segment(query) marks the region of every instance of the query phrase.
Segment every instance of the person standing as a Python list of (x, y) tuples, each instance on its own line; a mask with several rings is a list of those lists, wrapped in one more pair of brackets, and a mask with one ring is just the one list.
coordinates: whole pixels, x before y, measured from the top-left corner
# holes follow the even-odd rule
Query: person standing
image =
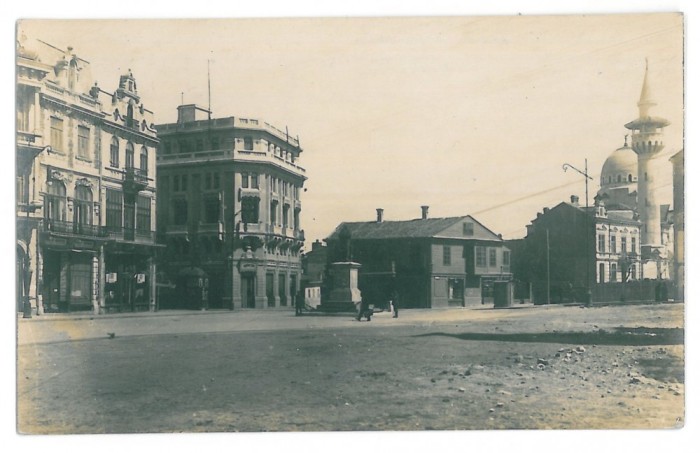
[(300, 289), (296, 295), (295, 300), (295, 316), (302, 316), (303, 312), (303, 309), (305, 305), (304, 294), (304, 290)]
[(398, 318), (399, 300), (399, 295), (398, 293), (395, 289), (392, 293), (390, 301), (392, 313), (393, 313), (393, 318)]

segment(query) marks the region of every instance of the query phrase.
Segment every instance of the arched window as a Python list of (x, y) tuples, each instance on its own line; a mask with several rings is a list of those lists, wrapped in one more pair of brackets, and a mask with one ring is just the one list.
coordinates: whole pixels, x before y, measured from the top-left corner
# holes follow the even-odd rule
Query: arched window
[(62, 222), (66, 220), (66, 186), (60, 181), (54, 181), (56, 180), (48, 182), (47, 192), (44, 198), (45, 202), (45, 217), (47, 221), (60, 221)]
[(110, 166), (115, 168), (119, 168), (119, 142), (117, 138), (113, 137), (111, 141), (110, 148)]
[(140, 169), (142, 170), (143, 174), (147, 175), (148, 173), (148, 151), (146, 147), (142, 146), (140, 154)]
[(126, 146), (125, 161), (125, 168), (130, 169), (134, 168), (134, 147), (132, 143), (131, 142), (127, 142)]
[(73, 204), (73, 215), (74, 229), (79, 233), (87, 233), (87, 230), (83, 227), (92, 225), (92, 203), (93, 197), (91, 189), (88, 187), (80, 185), (75, 187), (75, 196)]

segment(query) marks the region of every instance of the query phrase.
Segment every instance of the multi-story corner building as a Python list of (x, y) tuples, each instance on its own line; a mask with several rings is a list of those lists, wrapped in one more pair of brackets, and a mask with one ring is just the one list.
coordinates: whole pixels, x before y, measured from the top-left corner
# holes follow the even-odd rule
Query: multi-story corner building
[(115, 310), (152, 309), (155, 305), (155, 152), (157, 140), (152, 121), (152, 112), (145, 108), (138, 94), (136, 81), (131, 72), (121, 75), (118, 88), (112, 92), (105, 92), (91, 79), (89, 62), (77, 56), (70, 47), (62, 50), (40, 41), (29, 41), (23, 36), (17, 46), (17, 262), (19, 295), (23, 302), (29, 300), (35, 313), (89, 310), (99, 313)]
[(685, 272), (685, 248), (684, 227), (685, 223), (684, 208), (684, 148), (670, 158), (673, 168), (673, 219), (674, 231), (673, 276), (675, 283), (675, 288), (676, 292), (674, 296), (675, 300), (683, 301), (685, 294), (684, 286)]
[(358, 285), (364, 299), (377, 306), (385, 306), (394, 291), (398, 293), (400, 306), (406, 308), (438, 308), (470, 306), (492, 301), (494, 281), (511, 281), (510, 252), (501, 237), (484, 226), (471, 216), (440, 218), (428, 218), (428, 206), (423, 206), (421, 218), (402, 221), (386, 221), (383, 217), (383, 210), (378, 208), (376, 222), (342, 222), (327, 239), (329, 264), (335, 262), (352, 261), (360, 264)]
[[(163, 263), (170, 278), (182, 289), (179, 294), (187, 294), (180, 303), (190, 307), (231, 308), (267, 308), (291, 306), (299, 288), (301, 275), (300, 252), (305, 237), (300, 222), (301, 203), (300, 195), (306, 177), (304, 169), (298, 164), (302, 150), (298, 139), (262, 120), (232, 117), (212, 119), (210, 112), (194, 105), (180, 105), (177, 123), (156, 125), (161, 143), (158, 152), (159, 203), (158, 208), (159, 232), (167, 246)], [(163, 301), (162, 307), (177, 306), (177, 301)]]

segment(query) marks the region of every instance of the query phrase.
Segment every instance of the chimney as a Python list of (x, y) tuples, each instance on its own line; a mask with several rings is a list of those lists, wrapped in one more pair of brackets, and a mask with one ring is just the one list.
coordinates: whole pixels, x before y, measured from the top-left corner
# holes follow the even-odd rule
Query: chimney
[(579, 197), (575, 195), (571, 195), (570, 200), (571, 198), (571, 204), (578, 206), (579, 202)]
[(383, 222), (383, 217), (384, 209), (380, 208), (378, 208), (376, 209), (377, 215), (377, 223), (379, 223)]
[(421, 206), (422, 216), (421, 218), (424, 220), (428, 218), (428, 214), (429, 206), (423, 205), (425, 206)]

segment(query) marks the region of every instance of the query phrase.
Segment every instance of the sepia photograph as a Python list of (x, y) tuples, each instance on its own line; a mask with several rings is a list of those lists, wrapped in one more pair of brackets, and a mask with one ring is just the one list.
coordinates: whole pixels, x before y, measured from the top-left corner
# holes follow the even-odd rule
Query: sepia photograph
[(406, 15), (310, 17), (130, 18), (17, 17), (15, 24), (15, 245), (14, 280), (16, 324), (16, 431), (19, 436), (90, 434), (418, 432), (532, 430), (681, 430), (686, 422), (685, 70), (686, 18), (682, 11), (648, 11), (595, 14)]

